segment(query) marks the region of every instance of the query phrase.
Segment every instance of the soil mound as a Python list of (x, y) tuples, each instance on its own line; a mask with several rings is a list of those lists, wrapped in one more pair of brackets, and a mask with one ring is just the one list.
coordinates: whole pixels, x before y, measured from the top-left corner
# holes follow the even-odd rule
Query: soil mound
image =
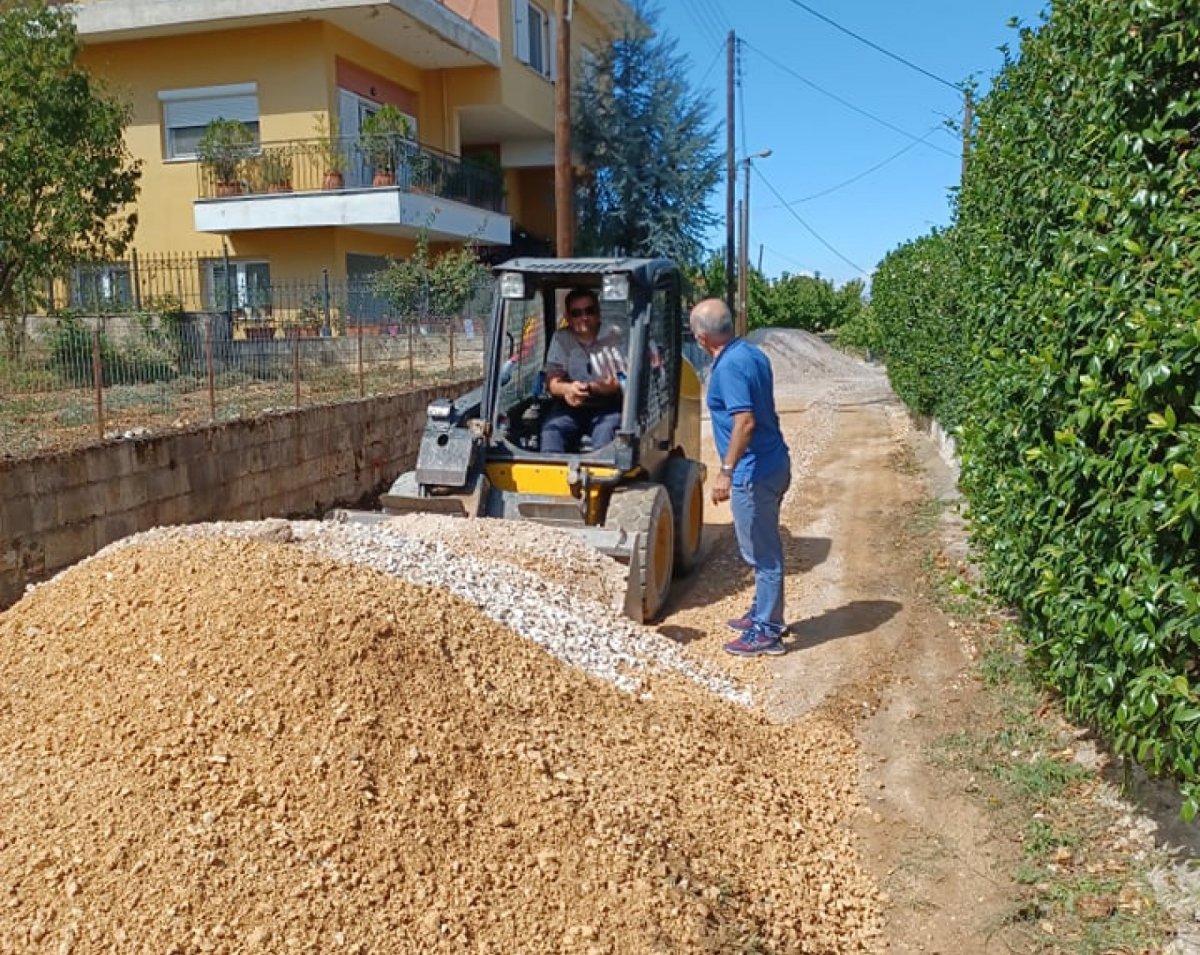
[(269, 540), (199, 537), (132, 544), (76, 566), (0, 615), (1, 873), (0, 952), (213, 952), (502, 953), (851, 952), (865, 949), (878, 930), (877, 904), (844, 825), (857, 804), (851, 775), (839, 769), (854, 759), (852, 739), (826, 723), (780, 728), (673, 675), (655, 677), (635, 696), (568, 666), (457, 597)]
[(829, 378), (860, 377), (869, 365), (839, 350), (814, 333), (798, 329), (759, 329), (749, 335), (748, 340), (759, 346), (771, 359), (778, 385), (787, 385), (794, 377), (817, 378)]

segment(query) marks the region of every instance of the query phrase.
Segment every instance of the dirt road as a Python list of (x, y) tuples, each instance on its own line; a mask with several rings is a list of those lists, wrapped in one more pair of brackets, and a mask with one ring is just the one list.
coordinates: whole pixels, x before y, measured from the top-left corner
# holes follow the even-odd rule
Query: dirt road
[[(1098, 785), (1070, 790), (1096, 831), (1057, 842), (1040, 832), (1050, 851), (1047, 888), (1016, 883), (1034, 808), (998, 823), (999, 784), (934, 758), (945, 739), (986, 728), (988, 694), (977, 679), (979, 621), (945, 612), (941, 580), (964, 552), (950, 469), (891, 393), (883, 373), (801, 332), (773, 331), (761, 342), (772, 358), (795, 481), (784, 503), (789, 654), (745, 661), (723, 654), (724, 621), (745, 611), (752, 581), (736, 552), (727, 507), (709, 508), (701, 569), (677, 587), (656, 635), (617, 615), (595, 554), (532, 523), (486, 528), (442, 518), (395, 528), (280, 521), (159, 530), (124, 541), (36, 589), (0, 617), (0, 804), (5, 807), (0, 869), (10, 876), (0, 920), (0, 951), (359, 952), (529, 952), (634, 955), (650, 952), (1150, 954), (1195, 952), (1142, 945), (1145, 935), (1084, 947), (1069, 941), (1082, 919), (1154, 912), (1131, 873), (1151, 839), (1091, 808)], [(1074, 766), (1085, 742), (1067, 724), (1052, 727), (1049, 766)], [(1068, 904), (1050, 899), (1056, 875), (1080, 877)], [(1200, 927), (1200, 890), (1179, 910)]]
[[(834, 715), (858, 737), (861, 808), (856, 826), (863, 844), (863, 861), (883, 889), (886, 918), (883, 949), (893, 952), (987, 952), (1005, 913), (1015, 907), (1021, 891), (1011, 880), (1014, 842), (997, 837), (975, 798), (929, 759), (930, 744), (970, 722), (978, 684), (969, 676), (974, 649), (928, 591), (926, 566), (934, 553), (962, 554), (963, 534), (954, 512), (955, 478), (929, 434), (917, 427), (888, 387), (883, 369), (849, 360), (803, 332), (772, 331), (759, 341), (772, 357), (782, 423), (793, 453), (794, 481), (784, 506), (790, 653), (780, 658), (728, 662), (735, 671), (761, 676), (773, 718), (799, 722), (815, 712)], [(750, 579), (737, 557), (726, 507), (708, 511), (710, 556), (701, 575), (679, 594), (661, 629), (694, 645), (699, 654), (719, 656), (725, 618), (739, 615), (748, 599)], [(708, 465), (716, 463), (706, 434)]]

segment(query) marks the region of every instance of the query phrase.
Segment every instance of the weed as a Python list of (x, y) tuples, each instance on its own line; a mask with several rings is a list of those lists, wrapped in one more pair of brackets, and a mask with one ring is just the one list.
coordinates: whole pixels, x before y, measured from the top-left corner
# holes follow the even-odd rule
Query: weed
[(1063, 741), (1071, 738), (1056, 701), (1048, 696), (1027, 664), (1018, 628), (988, 613), (985, 601), (957, 588), (955, 569), (938, 555), (927, 560), (927, 573), (941, 606), (971, 632), (979, 648), (977, 674), (987, 693), (971, 728), (939, 738), (929, 755), (934, 762), (973, 775), (968, 790), (976, 792), (1001, 831), (1019, 832), (1023, 852), (1012, 873), (1013, 881), (1030, 889), (1028, 895), (994, 929), (1011, 950), (1079, 955), (1160, 950), (1166, 932), (1165, 919), (1146, 888), (1140, 862), (1106, 838), (1113, 814), (1085, 797), (1091, 772), (1074, 762)]

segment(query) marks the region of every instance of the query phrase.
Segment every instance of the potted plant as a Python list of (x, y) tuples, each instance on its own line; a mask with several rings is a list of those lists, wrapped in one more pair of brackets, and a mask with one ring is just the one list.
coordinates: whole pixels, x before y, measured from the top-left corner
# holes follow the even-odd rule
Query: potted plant
[(374, 171), (373, 186), (395, 185), (398, 162), (404, 142), (412, 137), (412, 127), (410, 121), (398, 108), (391, 104), (386, 104), (362, 121), (360, 129), (360, 142), (364, 154)]
[(202, 164), (214, 180), (217, 196), (236, 195), (242, 193), (241, 172), (242, 166), (255, 151), (255, 137), (249, 127), (240, 121), (218, 118), (209, 122), (198, 144), (197, 153)]
[(293, 164), (291, 154), (283, 147), (264, 149), (257, 159), (256, 170), (259, 180), (267, 193), (292, 192), (292, 184)]
[(349, 161), (342, 139), (335, 131), (337, 125), (331, 116), (322, 113), (315, 116), (315, 130), (316, 138), (310, 145), (310, 155), (323, 171), (322, 189), (333, 190), (343, 188), (345, 181), (344, 175)]

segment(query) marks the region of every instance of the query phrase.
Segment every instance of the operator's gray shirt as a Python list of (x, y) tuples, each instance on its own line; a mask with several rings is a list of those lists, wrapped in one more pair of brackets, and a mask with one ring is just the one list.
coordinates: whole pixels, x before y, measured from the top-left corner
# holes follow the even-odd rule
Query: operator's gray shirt
[(587, 345), (581, 343), (571, 330), (566, 328), (557, 330), (553, 336), (546, 356), (545, 371), (548, 378), (555, 373), (564, 374), (569, 380), (586, 382), (603, 380), (625, 371), (624, 349), (621, 329), (615, 325), (603, 324), (600, 329), (595, 340)]

